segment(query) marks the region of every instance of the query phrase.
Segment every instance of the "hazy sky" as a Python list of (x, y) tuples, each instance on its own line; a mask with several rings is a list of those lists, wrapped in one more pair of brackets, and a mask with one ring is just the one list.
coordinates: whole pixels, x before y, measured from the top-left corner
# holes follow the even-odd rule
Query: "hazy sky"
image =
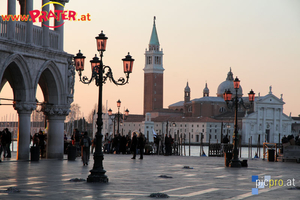
[[(71, 54), (76, 54), (80, 48), (86, 58), (84, 75), (91, 76), (90, 61), (97, 52), (95, 38), (102, 30), (108, 38), (107, 45), (107, 50), (104, 54), (104, 64), (112, 67), (113, 74), (116, 79), (123, 75), (122, 59), (129, 51), (135, 60), (133, 72), (130, 76), (129, 84), (122, 86), (116, 86), (108, 80), (103, 89), (103, 103), (108, 102), (108, 107), (115, 111), (117, 110), (116, 102), (119, 98), (122, 102), (121, 109), (128, 108), (131, 114), (143, 114), (143, 86), (145, 58), (144, 54), (149, 42), (153, 24), (153, 16), (156, 16), (156, 24), (160, 45), (164, 53), (164, 108), (171, 104), (183, 100), (187, 80), (190, 86), (192, 99), (202, 97), (202, 92), (206, 81), (210, 90), (210, 96), (216, 96), (218, 85), (225, 80), (230, 67), (234, 75), (240, 79), (243, 90), (244, 96), (252, 89), (263, 96), (268, 94), (271, 84), (273, 94), (280, 98), (280, 94), (283, 94), (284, 106), (284, 113), (288, 115), (291, 111), (293, 116), (300, 114), (300, 107), (299, 103), (300, 95), (300, 0), (185, 0), (154, 0), (150, 1), (130, 0), (112, 0), (108, 1), (90, 0), (71, 0), (64, 9), (76, 11), (79, 15), (89, 13), (91, 17), (91, 22), (73, 22), (67, 21), (64, 26), (65, 31), (64, 50)], [(98, 100), (98, 90), (94, 83), (87, 85), (80, 83), (76, 73), (75, 92), (75, 103), (79, 104), (85, 116), (89, 114)], [(0, 97), (12, 98), (12, 91), (7, 84), (1, 93)], [(16, 112), (10, 107), (1, 106), (1, 117), (10, 112)], [(7, 1), (1, 0), (0, 7), (0, 14), (6, 14)], [(41, 1), (35, 1), (34, 8), (39, 9), (41, 5)], [(38, 94), (38, 99), (42, 99)]]

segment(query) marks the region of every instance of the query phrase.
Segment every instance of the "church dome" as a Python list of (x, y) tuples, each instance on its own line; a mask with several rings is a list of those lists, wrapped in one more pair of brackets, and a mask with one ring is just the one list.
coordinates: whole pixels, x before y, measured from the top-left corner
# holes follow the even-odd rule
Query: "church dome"
[[(225, 90), (229, 90), (228, 89), (233, 93), (231, 94), (235, 95), (235, 92), (233, 80), (234, 80), (233, 77), (233, 73), (231, 71), (231, 67), (229, 72), (228, 72), (226, 80), (219, 85), (217, 91), (217, 96), (219, 97), (223, 97), (223, 92), (224, 94)], [(238, 90), (238, 96), (241, 97), (243, 95), (242, 90), (241, 84)]]

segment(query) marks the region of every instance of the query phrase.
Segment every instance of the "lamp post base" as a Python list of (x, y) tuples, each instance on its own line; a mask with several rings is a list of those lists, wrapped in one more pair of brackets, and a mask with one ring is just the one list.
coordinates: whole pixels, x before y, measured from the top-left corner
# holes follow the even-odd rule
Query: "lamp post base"
[(104, 173), (107, 171), (103, 170), (103, 172), (99, 172), (98, 170), (97, 172), (94, 170), (89, 171), (92, 173), (88, 176), (87, 181), (88, 182), (97, 182), (106, 183), (108, 182), (108, 178)]
[(232, 159), (232, 160), (229, 165), (229, 167), (240, 168), (241, 167), (241, 163), (240, 160), (236, 159)]
[[(103, 168), (103, 156), (102, 152), (98, 153), (99, 152), (95, 152), (94, 155), (94, 166), (92, 170), (90, 170), (90, 174), (87, 179), (87, 182), (99, 182), (106, 183), (108, 182), (108, 178), (105, 174), (106, 172)], [(99, 138), (100, 140), (100, 137)]]

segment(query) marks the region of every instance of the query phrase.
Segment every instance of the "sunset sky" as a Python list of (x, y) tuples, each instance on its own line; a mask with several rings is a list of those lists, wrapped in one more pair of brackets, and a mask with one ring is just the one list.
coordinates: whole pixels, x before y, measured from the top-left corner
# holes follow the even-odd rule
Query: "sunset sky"
[[(284, 114), (295, 116), (300, 114), (300, 14), (300, 0), (185, 0), (154, 0), (150, 1), (130, 0), (112, 0), (108, 1), (96, 0), (71, 0), (65, 5), (65, 10), (75, 10), (80, 15), (90, 13), (91, 21), (82, 22), (74, 21), (65, 21), (64, 50), (69, 53), (74, 55), (80, 50), (86, 57), (86, 70), (82, 73), (90, 78), (91, 73), (90, 60), (97, 54), (95, 38), (102, 30), (108, 38), (107, 49), (104, 53), (103, 62), (112, 68), (115, 79), (124, 76), (121, 59), (129, 52), (135, 60), (132, 73), (128, 84), (124, 86), (117, 86), (108, 81), (103, 88), (103, 103), (113, 110), (117, 111), (116, 102), (119, 98), (122, 102), (121, 109), (128, 108), (131, 114), (143, 114), (143, 87), (145, 58), (144, 54), (149, 42), (153, 24), (153, 17), (156, 16), (156, 24), (160, 46), (163, 50), (164, 84), (164, 107), (184, 99), (184, 89), (188, 80), (191, 91), (191, 99), (200, 98), (206, 82), (210, 91), (210, 96), (216, 96), (217, 89), (220, 83), (224, 81), (231, 66), (234, 75), (240, 79), (244, 97), (252, 88), (256, 94), (267, 95), (271, 85), (273, 94), (279, 98), (283, 93), (284, 107)], [(98, 90), (93, 82), (88, 86), (79, 82), (78, 74), (76, 74), (75, 87), (75, 103), (79, 104), (86, 118), (98, 100)], [(13, 98), (12, 90), (7, 83), (0, 94), (1, 98)], [(10, 113), (17, 113), (11, 106), (1, 106), (0, 118)], [(7, 1), (1, 0), (0, 5), (0, 14), (6, 14)], [(35, 0), (34, 9), (41, 9), (41, 0)], [(36, 98), (43, 102), (40, 91)]]

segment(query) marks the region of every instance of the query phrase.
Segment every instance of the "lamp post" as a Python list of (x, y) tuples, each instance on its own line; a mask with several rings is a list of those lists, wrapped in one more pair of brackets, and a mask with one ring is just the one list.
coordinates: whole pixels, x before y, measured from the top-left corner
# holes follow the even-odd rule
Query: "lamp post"
[(103, 136), (101, 132), (102, 127), (103, 123), (102, 114), (102, 90), (103, 84), (105, 84), (108, 79), (116, 85), (123, 85), (127, 84), (129, 79), (129, 75), (132, 71), (134, 58), (133, 60), (129, 53), (123, 60), (124, 72), (126, 76), (126, 79), (122, 77), (117, 80), (114, 79), (111, 68), (108, 66), (103, 65), (102, 56), (103, 58), (103, 53), (106, 49), (106, 43), (108, 38), (103, 34), (103, 30), (96, 38), (97, 49), (100, 55), (100, 59), (96, 56), (91, 60), (92, 76), (90, 79), (85, 76), (82, 77), (82, 72), (84, 69), (84, 64), (85, 56), (79, 51), (74, 59), (76, 70), (79, 73), (80, 81), (85, 84), (90, 84), (95, 78), (95, 84), (99, 87), (98, 108), (97, 128), (96, 141), (96, 145), (94, 155), (94, 162), (93, 169), (89, 171), (91, 172), (87, 179), (87, 182), (108, 182), (108, 178), (105, 174), (106, 171), (104, 170), (103, 165), (102, 139)]
[(115, 119), (117, 119), (117, 124), (118, 122), (117, 129), (117, 133), (119, 133), (120, 117), (122, 120), (126, 120), (129, 115), (129, 110), (127, 109), (125, 110), (125, 114), (124, 118), (121, 112), (120, 114), (119, 108), (120, 110), (121, 102), (119, 99), (117, 102), (118, 111), (117, 113), (113, 115), (112, 112), (112, 110), (110, 109), (108, 110), (108, 114), (110, 118), (114, 123)]
[(238, 151), (237, 147), (238, 141), (238, 126), (237, 122), (238, 116), (238, 106), (239, 104), (243, 106), (243, 107), (247, 109), (251, 107), (253, 102), (255, 98), (255, 94), (251, 88), (251, 90), (248, 94), (249, 96), (249, 100), (251, 104), (250, 107), (246, 107), (241, 97), (239, 100), (237, 93), (238, 95), (238, 91), (240, 84), (240, 80), (236, 77), (234, 81), (234, 88), (236, 92), (235, 97), (236, 98), (232, 99), (232, 92), (231, 94), (230, 90), (225, 90), (223, 97), (226, 102), (228, 107), (230, 107), (229, 104), (230, 100), (232, 103), (232, 107), (235, 106), (235, 114), (234, 129), (234, 133), (233, 135), (234, 139), (234, 143), (233, 158), (230, 163), (229, 166), (232, 167), (241, 167), (241, 163), (239, 159), (238, 158)]

